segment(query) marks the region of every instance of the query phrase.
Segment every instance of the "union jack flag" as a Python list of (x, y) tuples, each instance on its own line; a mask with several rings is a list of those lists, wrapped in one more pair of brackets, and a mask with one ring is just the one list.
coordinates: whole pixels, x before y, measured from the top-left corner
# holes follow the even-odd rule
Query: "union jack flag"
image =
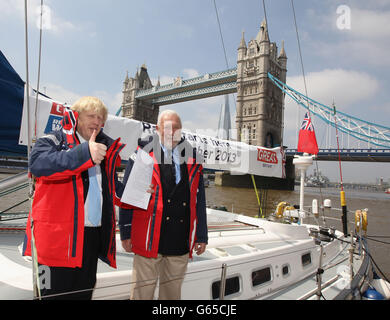
[(301, 152), (313, 154), (318, 154), (318, 147), (315, 134), (314, 127), (308, 113), (306, 113), (299, 132), (298, 151), (299, 152)]
[(300, 130), (304, 130), (313, 131), (314, 133), (314, 128), (310, 117), (309, 117), (308, 113), (306, 113), (300, 129)]

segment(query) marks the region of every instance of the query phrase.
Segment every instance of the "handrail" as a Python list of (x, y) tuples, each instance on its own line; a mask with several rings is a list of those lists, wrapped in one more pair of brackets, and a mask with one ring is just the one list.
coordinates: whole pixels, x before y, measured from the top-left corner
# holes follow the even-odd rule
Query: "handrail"
[(28, 176), (27, 171), (26, 171), (19, 173), (11, 177), (8, 177), (4, 179), (0, 180), (0, 192), (4, 191), (15, 186), (28, 182)]

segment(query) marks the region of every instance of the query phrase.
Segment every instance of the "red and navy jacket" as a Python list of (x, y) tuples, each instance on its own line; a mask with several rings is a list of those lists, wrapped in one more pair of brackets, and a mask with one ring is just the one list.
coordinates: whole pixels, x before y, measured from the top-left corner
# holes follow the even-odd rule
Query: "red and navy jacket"
[[(157, 136), (152, 136), (146, 141), (140, 141), (137, 151), (140, 147), (154, 159), (152, 181), (154, 193), (152, 195), (146, 210), (131, 206), (125, 209), (122, 206), (119, 211), (119, 224), (121, 240), (131, 239), (133, 252), (142, 256), (155, 258), (158, 254), (161, 226), (163, 214), (163, 200), (162, 187), (159, 162), (156, 158), (156, 152), (153, 150), (161, 147)], [(189, 254), (192, 258), (192, 253), (195, 243), (208, 243), (208, 236), (205, 193), (203, 180), (202, 167), (196, 154), (196, 150), (192, 148), (188, 142), (184, 140), (180, 142), (189, 145), (192, 155), (185, 160), (187, 166), (190, 191), (190, 221), (189, 244)], [(125, 185), (132, 169), (135, 157), (131, 156), (127, 165), (123, 181)], [(151, 147), (152, 143), (158, 141)]]
[[(62, 267), (81, 267), (82, 263), (84, 232), (84, 203), (88, 188), (88, 168), (94, 166), (89, 150), (88, 142), (80, 143), (74, 131), (61, 130), (48, 134), (37, 140), (30, 157), (29, 166), (30, 171), (35, 177), (36, 181), (34, 198), (31, 210), (29, 214), (23, 251), (23, 255), (31, 255), (31, 223), (32, 223), (38, 262), (43, 265)], [(117, 179), (115, 168), (120, 165), (120, 158), (119, 153), (125, 145), (120, 143), (120, 139), (114, 140), (109, 137), (101, 130), (96, 138), (96, 142), (107, 145), (107, 153), (101, 164), (103, 197), (102, 222), (102, 245), (99, 254), (99, 258), (111, 266), (116, 267), (116, 228), (115, 205), (120, 203), (116, 195), (122, 192), (123, 186)]]

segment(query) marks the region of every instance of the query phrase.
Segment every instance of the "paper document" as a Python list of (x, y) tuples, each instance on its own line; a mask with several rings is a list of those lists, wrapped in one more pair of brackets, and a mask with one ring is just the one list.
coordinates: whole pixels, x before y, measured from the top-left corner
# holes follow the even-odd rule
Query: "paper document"
[(136, 157), (131, 171), (122, 196), (121, 201), (128, 204), (144, 209), (147, 209), (149, 201), (151, 194), (146, 190), (150, 189), (150, 185), (152, 180), (153, 166), (154, 162), (152, 157), (147, 153), (141, 149), (139, 149), (136, 155)]

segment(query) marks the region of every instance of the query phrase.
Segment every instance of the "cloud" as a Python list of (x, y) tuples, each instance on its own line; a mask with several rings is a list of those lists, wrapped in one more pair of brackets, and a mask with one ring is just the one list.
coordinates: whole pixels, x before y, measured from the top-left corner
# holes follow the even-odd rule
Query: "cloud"
[(154, 77), (150, 78), (153, 86), (157, 85), (158, 79), (160, 80), (160, 85), (164, 85), (169, 84), (174, 82), (174, 77), (170, 76), (164, 75), (163, 76), (159, 76), (159, 78), (155, 78)]
[(44, 93), (52, 99), (59, 102), (64, 103), (70, 104), (71, 105), (77, 100), (82, 97), (80, 94), (73, 92), (72, 91), (62, 87), (62, 86), (55, 84), (50, 83), (40, 87), (42, 88), (39, 90)]
[[(195, 69), (191, 68), (186, 68), (181, 71), (182, 75), (180, 75), (183, 79), (184, 80), (194, 78), (199, 76), (199, 72)], [(173, 83), (176, 77), (169, 76), (167, 75), (162, 75), (164, 76), (159, 76), (160, 81), (160, 85), (164, 85), (168, 84)], [(157, 84), (158, 78), (152, 77), (151, 76), (151, 81), (154, 86)]]
[[(44, 86), (42, 86), (40, 91), (44, 93), (48, 96), (54, 100), (62, 103), (66, 103), (71, 105), (83, 96), (78, 93), (68, 89), (56, 84), (49, 83)], [(116, 114), (121, 105), (122, 99), (122, 92), (112, 93), (105, 91), (95, 91), (90, 94), (93, 96), (95, 96), (102, 100), (108, 109), (110, 114)]]
[(213, 132), (217, 130), (218, 126), (219, 115), (221, 106), (223, 102), (223, 97), (219, 96), (196, 100), (170, 105), (160, 107), (160, 111), (167, 109), (172, 109), (179, 113), (182, 119), (183, 128), (184, 128), (193, 132), (203, 133), (208, 132)]
[[(56, 13), (51, 5), (50, 1), (48, 1), (43, 5), (42, 16), (42, 29), (52, 34), (60, 34), (67, 31), (75, 31), (79, 29), (70, 21), (63, 18)], [(0, 0), (0, 17), (2, 20), (11, 19), (24, 19), (25, 13), (24, 1), (6, 0)], [(27, 8), (29, 25), (38, 29), (40, 28), (41, 2), (38, 0), (29, 0)]]
[(383, 40), (390, 37), (390, 29), (388, 25), (390, 18), (390, 11), (383, 11), (363, 10), (351, 7), (351, 36), (352, 36), (358, 39), (366, 39), (374, 41), (387, 42)]
[(326, 33), (330, 40), (325, 40), (321, 37), (312, 38), (309, 43), (312, 48), (312, 52), (327, 58), (336, 59), (340, 61), (353, 62), (358, 62), (375, 66), (390, 66), (390, 56), (388, 53), (390, 50), (390, 42), (386, 40), (390, 37), (390, 29), (387, 22), (390, 21), (390, 10), (383, 8), (382, 10), (362, 9), (353, 6), (349, 6), (350, 12), (350, 28), (339, 28), (337, 23), (341, 15), (336, 12), (336, 5), (332, 5), (334, 9), (325, 13), (317, 12), (312, 9), (307, 9), (307, 15), (310, 20), (316, 32)]
[(197, 70), (193, 69), (184, 69), (183, 72), (185, 76), (186, 79), (190, 78), (194, 78), (199, 76), (199, 72)]
[[(330, 105), (334, 99), (345, 111), (356, 102), (372, 97), (378, 91), (380, 86), (378, 81), (370, 75), (366, 73), (352, 70), (338, 69), (326, 69), (322, 71), (307, 73), (306, 80), (309, 98), (310, 97), (324, 104)], [(304, 94), (303, 78), (300, 76), (295, 76), (293, 77), (287, 77), (287, 84)]]

